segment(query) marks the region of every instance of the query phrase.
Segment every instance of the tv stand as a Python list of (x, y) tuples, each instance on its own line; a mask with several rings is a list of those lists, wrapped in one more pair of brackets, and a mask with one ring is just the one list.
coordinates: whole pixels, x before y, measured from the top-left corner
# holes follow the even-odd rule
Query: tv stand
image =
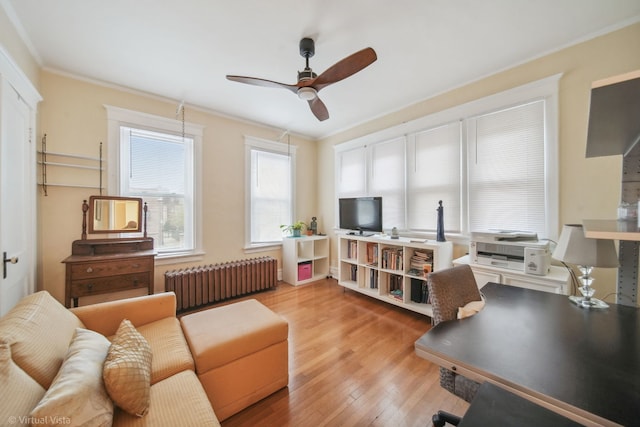
[[(405, 238), (391, 240), (387, 237), (379, 236), (367, 237), (354, 233), (338, 235), (338, 284), (346, 288), (406, 309), (429, 316), (433, 315), (431, 304), (428, 301), (426, 290), (426, 272), (452, 267), (453, 242), (422, 241), (418, 242)], [(412, 259), (417, 253), (427, 255), (427, 267), (419, 271), (412, 267)]]

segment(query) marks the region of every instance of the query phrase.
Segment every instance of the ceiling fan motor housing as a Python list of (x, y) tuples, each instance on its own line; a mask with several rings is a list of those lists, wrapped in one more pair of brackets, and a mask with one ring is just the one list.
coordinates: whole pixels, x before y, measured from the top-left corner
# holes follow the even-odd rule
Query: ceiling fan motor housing
[(298, 82), (313, 79), (317, 78), (317, 74), (313, 72), (310, 68), (306, 68), (302, 71), (298, 71)]
[(299, 44), (300, 51), (300, 55), (305, 58), (309, 58), (314, 56), (315, 52), (314, 40), (310, 38), (302, 38)]

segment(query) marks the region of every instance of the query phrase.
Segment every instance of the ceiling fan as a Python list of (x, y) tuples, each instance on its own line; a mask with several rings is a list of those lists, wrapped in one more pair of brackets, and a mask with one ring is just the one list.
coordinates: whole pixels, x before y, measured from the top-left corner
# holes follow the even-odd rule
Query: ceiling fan
[(298, 95), (300, 99), (307, 101), (313, 114), (321, 121), (328, 119), (329, 115), (327, 108), (318, 96), (318, 92), (325, 87), (349, 77), (373, 63), (377, 58), (375, 51), (369, 47), (361, 50), (343, 59), (330, 67), (318, 76), (309, 66), (309, 60), (315, 53), (314, 39), (304, 38), (299, 42), (300, 55), (305, 58), (306, 64), (304, 71), (298, 71), (298, 82), (294, 84), (287, 84), (258, 78), (232, 75), (226, 75), (227, 80), (259, 86), (281, 88), (287, 89)]

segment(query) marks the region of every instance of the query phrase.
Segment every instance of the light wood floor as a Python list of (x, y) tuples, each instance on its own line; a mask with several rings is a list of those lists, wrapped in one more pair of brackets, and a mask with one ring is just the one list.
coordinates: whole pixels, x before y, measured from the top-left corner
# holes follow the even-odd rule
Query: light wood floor
[(223, 422), (223, 427), (250, 426), (431, 426), (431, 417), (439, 408), (460, 415), (466, 411), (468, 404), (439, 387), (438, 366), (414, 355), (414, 342), (431, 327), (429, 318), (341, 288), (333, 279), (296, 287), (281, 282), (276, 290), (250, 295), (281, 315), (289, 322), (289, 386), (275, 393)]

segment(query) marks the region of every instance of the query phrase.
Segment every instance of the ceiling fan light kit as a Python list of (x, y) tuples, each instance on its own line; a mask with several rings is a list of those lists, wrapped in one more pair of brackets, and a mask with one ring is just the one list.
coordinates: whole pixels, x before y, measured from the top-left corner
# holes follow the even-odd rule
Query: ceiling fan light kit
[(300, 99), (307, 101), (313, 100), (313, 99), (317, 97), (317, 91), (311, 87), (303, 87), (299, 89), (298, 89), (297, 93)]
[(369, 47), (361, 50), (343, 59), (330, 67), (318, 76), (309, 66), (309, 59), (315, 55), (315, 46), (312, 38), (304, 38), (299, 42), (300, 55), (305, 58), (305, 69), (298, 72), (298, 82), (292, 85), (258, 78), (233, 75), (226, 75), (227, 80), (264, 87), (284, 88), (297, 94), (300, 99), (307, 101), (312, 112), (318, 120), (322, 121), (329, 118), (328, 110), (318, 96), (318, 92), (325, 87), (344, 79), (362, 70), (378, 59), (374, 50)]

